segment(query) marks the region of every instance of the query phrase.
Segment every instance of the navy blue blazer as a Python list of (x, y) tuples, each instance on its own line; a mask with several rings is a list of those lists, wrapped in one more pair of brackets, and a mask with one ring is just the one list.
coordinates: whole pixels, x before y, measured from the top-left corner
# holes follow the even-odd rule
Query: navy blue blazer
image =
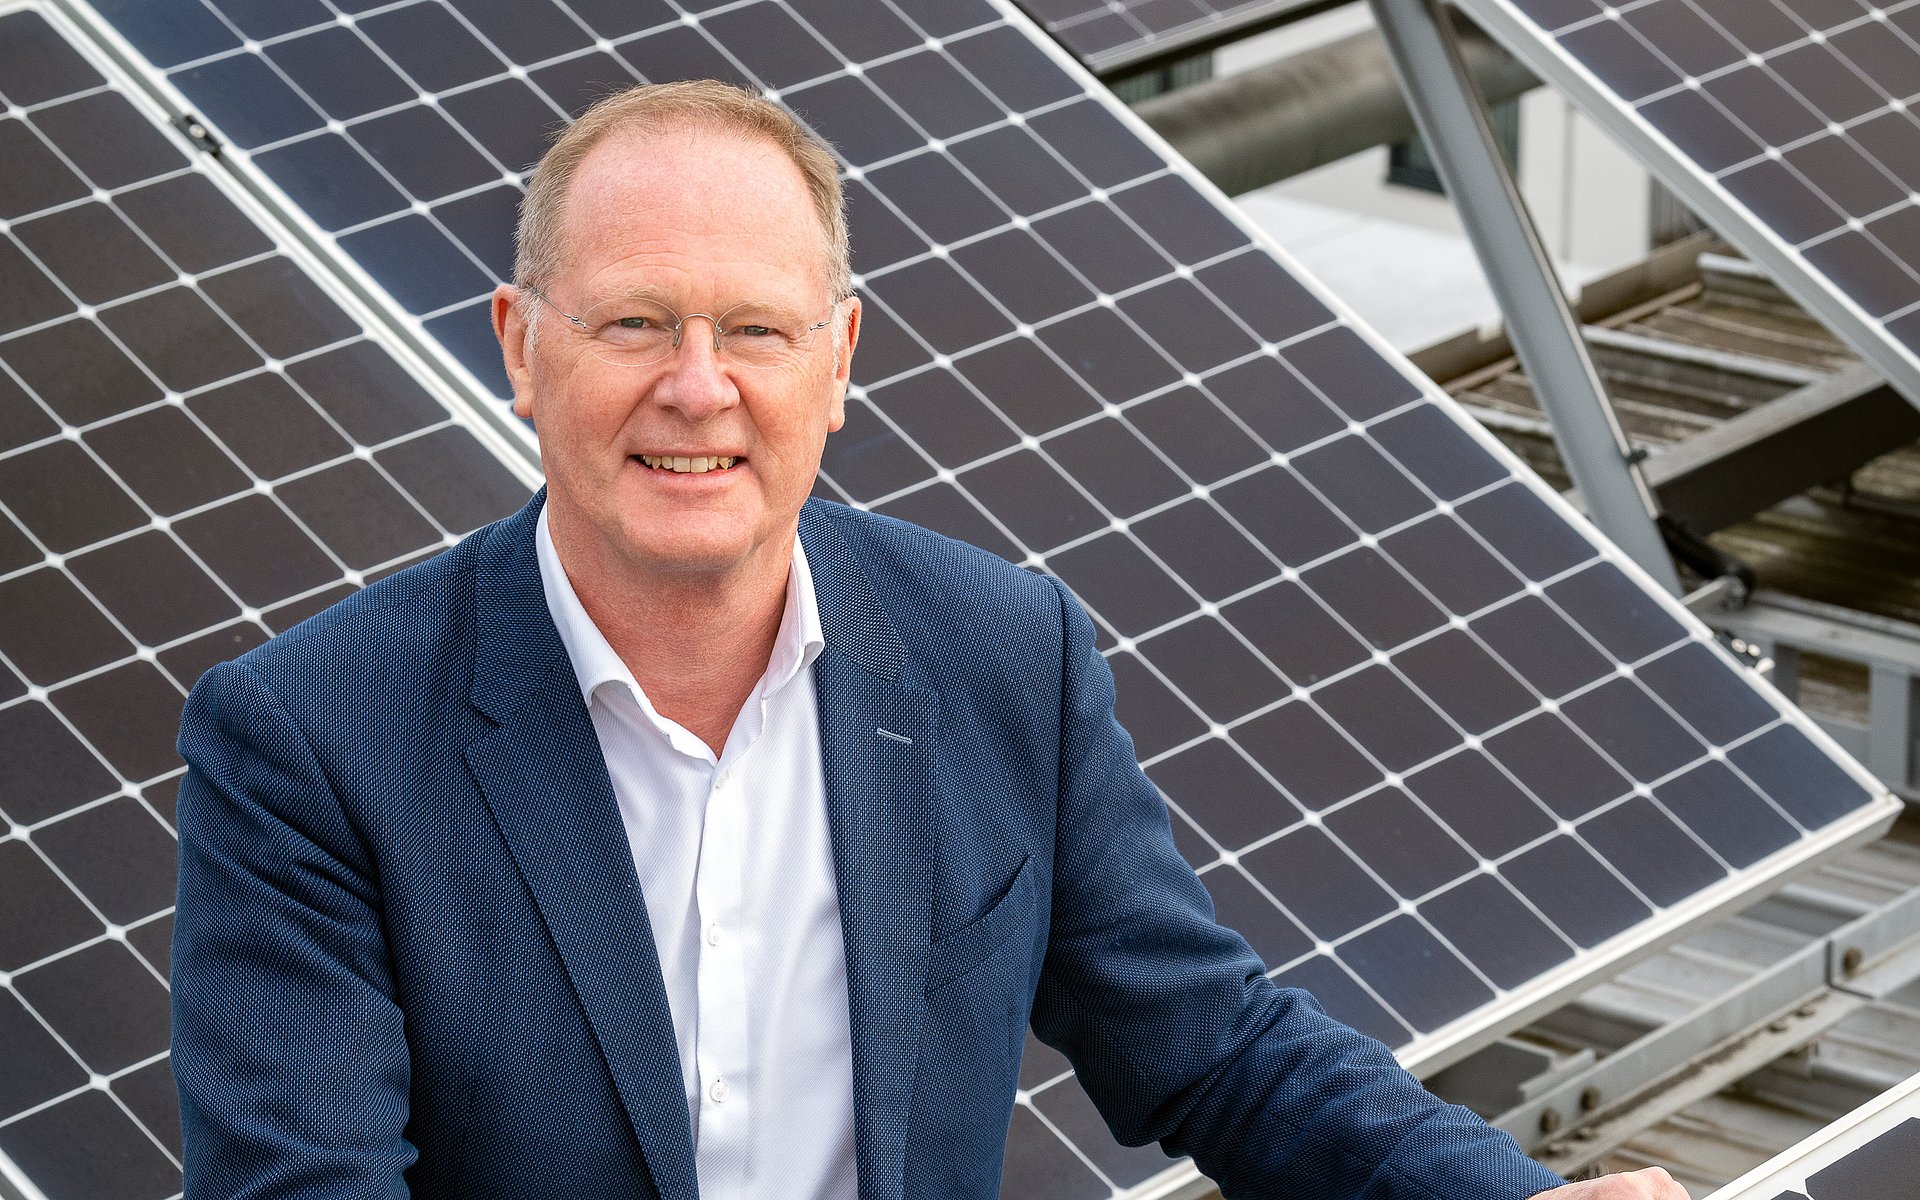
[[(181, 1093), (188, 1198), (694, 1198), (695, 1160), (669, 1010), (641, 893), (592, 725), (542, 595), (533, 543), (539, 496), (522, 511), (204, 676), (187, 704), (179, 746), (191, 768), (179, 792), (180, 886), (174, 949), (174, 1066)], [(826, 646), (815, 664), (824, 768), (847, 958), (859, 1192), (867, 1200), (996, 1195), (1026, 1026), (1067, 1054), (1120, 1140), (1191, 1155), (1228, 1193), (1322, 1200), (1518, 1200), (1561, 1182), (1464, 1109), (1440, 1104), (1394, 1064), (1387, 1049), (1325, 1016), (1306, 994), (1274, 988), (1244, 940), (1215, 924), (1208, 896), (1173, 846), (1165, 809), (1113, 715), (1113, 686), (1086, 614), (1059, 584), (922, 529), (813, 501), (799, 526), (817, 586)]]

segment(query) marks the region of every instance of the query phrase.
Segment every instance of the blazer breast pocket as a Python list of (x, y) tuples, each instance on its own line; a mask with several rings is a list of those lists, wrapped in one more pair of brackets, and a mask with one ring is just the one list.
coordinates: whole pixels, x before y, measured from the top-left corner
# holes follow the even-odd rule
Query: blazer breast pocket
[(1024, 930), (1029, 932), (1036, 904), (1035, 863), (1029, 854), (1002, 897), (993, 906), (966, 925), (947, 934), (930, 945), (926, 990), (932, 992), (965, 975), (992, 956), (1007, 940)]

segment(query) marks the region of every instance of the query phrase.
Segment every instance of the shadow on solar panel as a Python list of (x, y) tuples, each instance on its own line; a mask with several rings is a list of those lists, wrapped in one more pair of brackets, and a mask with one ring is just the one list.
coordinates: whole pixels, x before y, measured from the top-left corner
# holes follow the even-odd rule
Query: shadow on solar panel
[[(407, 4), (341, 16), (325, 6), (98, 0), (90, 13), (140, 54), (159, 100), (209, 121), (235, 180), (267, 197), (437, 368), (483, 397), (505, 389), (486, 318), (487, 292), (510, 268), (513, 207), (550, 130), (600, 93), (641, 80), (720, 76), (773, 93), (838, 146), (845, 168), (865, 322), (845, 428), (829, 442), (817, 493), (938, 528), (1063, 579), (1093, 612), (1135, 746), (1223, 920), (1242, 930), (1275, 973), (1428, 1071), (1486, 1042), (1584, 983), (1891, 819), (1883, 793), (1406, 364), (1243, 226), (1227, 206), (1016, 9), (986, 0), (753, 0), (685, 13), (665, 3)], [(21, 113), (0, 120), (6, 258), (0, 345), (0, 606), (27, 619), (0, 624), (0, 790), (0, 869), (25, 898), (0, 924), (0, 1030), (30, 1069), (0, 1077), (0, 1147), (51, 1195), (169, 1196), (178, 1183), (163, 1052), (173, 726), (183, 685), (212, 663), (508, 508), (525, 494), (504, 443), (446, 405), (240, 210), (208, 165), (112, 85), (39, 5), (13, 6), (0, 28), (35, 64), (0, 83)], [(1062, 1197), (1190, 1185), (1158, 1151), (1119, 1148), (1057, 1053), (1030, 1042), (1006, 1158), (1007, 1195)], [(94, 1025), (75, 995), (121, 997)], [(76, 1155), (59, 1129), (124, 1156)]]

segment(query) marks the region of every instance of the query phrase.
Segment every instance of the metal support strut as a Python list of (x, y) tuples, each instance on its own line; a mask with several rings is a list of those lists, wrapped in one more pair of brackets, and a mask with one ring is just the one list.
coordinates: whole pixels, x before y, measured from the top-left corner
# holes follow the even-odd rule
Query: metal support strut
[(1656, 506), (1635, 465), (1554, 270), (1488, 126), (1482, 104), (1466, 72), (1452, 26), (1438, 11), (1436, 0), (1368, 0), (1422, 134), (1505, 317), (1513, 346), (1553, 427), (1564, 463), (1598, 528), (1672, 594), (1680, 592), (1679, 578), (1654, 522)]

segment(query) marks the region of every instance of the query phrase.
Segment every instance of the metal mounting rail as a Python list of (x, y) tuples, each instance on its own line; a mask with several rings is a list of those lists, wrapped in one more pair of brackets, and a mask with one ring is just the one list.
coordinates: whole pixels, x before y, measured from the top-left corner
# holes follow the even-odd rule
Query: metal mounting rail
[(1493, 1120), (1545, 1164), (1564, 1174), (1574, 1172), (1663, 1119), (1810, 1042), (1849, 1015), (1920, 978), (1920, 888), (1915, 888), (1813, 941), (1691, 1015), (1651, 1031), (1595, 1063), (1578, 1062), (1541, 1083), (1517, 1085), (1528, 1098)]

